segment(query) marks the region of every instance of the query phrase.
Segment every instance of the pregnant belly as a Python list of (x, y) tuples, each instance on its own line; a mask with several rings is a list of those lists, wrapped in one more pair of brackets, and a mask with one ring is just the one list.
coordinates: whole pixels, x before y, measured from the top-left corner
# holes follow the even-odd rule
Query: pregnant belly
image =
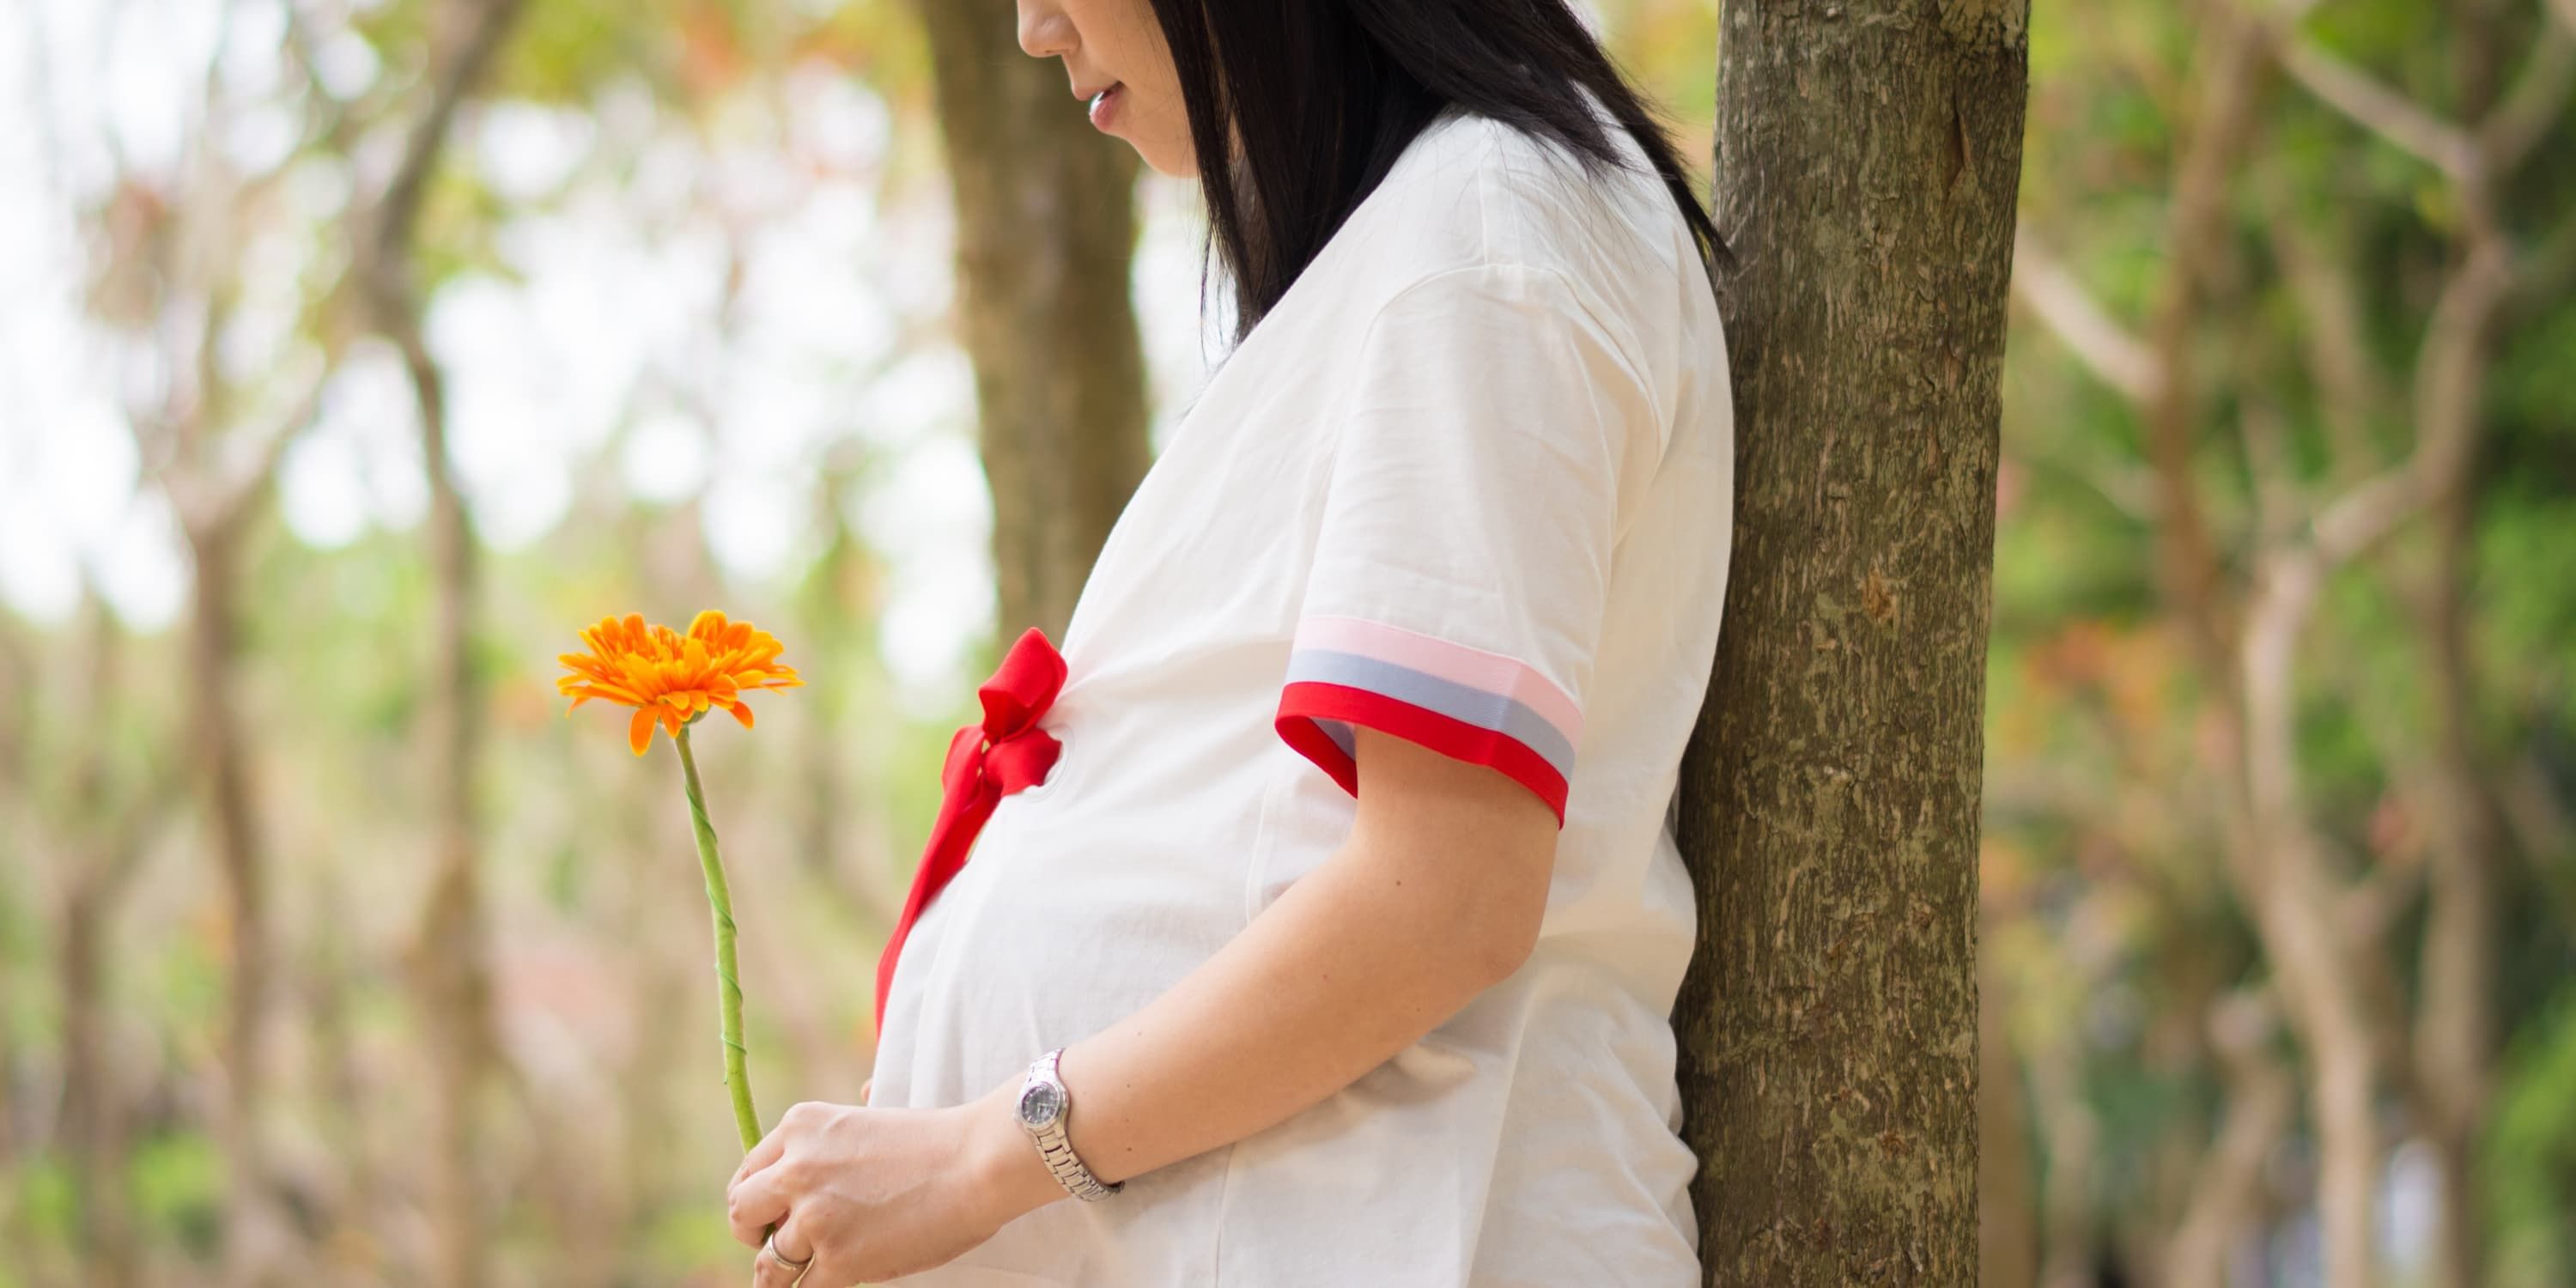
[(917, 923), (897, 970), (879, 1055), (879, 1094), (896, 1093), (905, 1104), (958, 1103), (989, 1090), (1044, 1050), (1072, 1043), (1144, 1007), (1223, 946), (1245, 923), (1250, 840), (1219, 827), (1194, 839), (1120, 819), (1093, 803), (1049, 795), (1036, 800), (1006, 799), (989, 822), (964, 868)]

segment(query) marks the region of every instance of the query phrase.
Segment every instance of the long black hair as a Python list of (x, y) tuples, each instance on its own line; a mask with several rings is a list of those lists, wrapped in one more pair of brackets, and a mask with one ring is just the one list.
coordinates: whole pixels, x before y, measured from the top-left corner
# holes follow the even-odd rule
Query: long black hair
[(1384, 178), (1406, 147), (1451, 104), (1555, 142), (1595, 175), (1623, 163), (1614, 138), (1576, 90), (1588, 90), (1638, 144), (1661, 178), (1692, 232), (1705, 271), (1711, 271), (1724, 245), (1662, 125), (1564, 0), (1150, 0), (1177, 66), (1210, 222), (1209, 238), (1235, 289), (1237, 342), (1275, 306), (1339, 227)]

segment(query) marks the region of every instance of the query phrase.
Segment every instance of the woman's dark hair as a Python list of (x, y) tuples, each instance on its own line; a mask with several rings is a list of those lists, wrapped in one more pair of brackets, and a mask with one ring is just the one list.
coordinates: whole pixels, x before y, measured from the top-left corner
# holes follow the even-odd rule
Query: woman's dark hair
[(1234, 285), (1238, 342), (1269, 312), (1412, 142), (1445, 108), (1454, 105), (1561, 145), (1593, 176), (1622, 163), (1614, 138), (1577, 91), (1587, 89), (1639, 145), (1680, 207), (1707, 271), (1723, 251), (1722, 241), (1662, 126), (1564, 0), (1150, 0), (1178, 69), (1210, 221), (1210, 240)]

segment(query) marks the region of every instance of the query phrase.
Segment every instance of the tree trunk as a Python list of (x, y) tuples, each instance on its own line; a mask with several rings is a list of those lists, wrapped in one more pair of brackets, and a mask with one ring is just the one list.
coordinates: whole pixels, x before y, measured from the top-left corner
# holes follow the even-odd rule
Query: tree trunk
[(407, 317), (396, 327), (414, 383), (431, 494), (429, 531), (435, 599), (430, 695), (431, 809), (436, 821), (436, 868), (408, 963), (428, 1030), (427, 1049), (434, 1095), (429, 1181), (438, 1235), (434, 1283), (445, 1288), (469, 1288), (489, 1278), (480, 1184), (475, 1172), (475, 1105), (498, 1050), (493, 1027), (488, 939), (477, 865), (476, 820), (472, 787), (481, 694), (471, 659), (475, 556), (472, 533), (448, 454), (442, 376), (426, 352), (415, 318)]
[(2431, 652), (2435, 797), (2429, 802), (2434, 846), (2427, 867), (2427, 913), (2422, 945), (2413, 1059), (2441, 1172), (2439, 1270), (2435, 1282), (2445, 1288), (2476, 1288), (2485, 1283), (2486, 1208), (2480, 1160), (2495, 1080), (2498, 906), (2495, 868), (2503, 831), (2473, 727), (2476, 699), (2467, 629), (2471, 609), (2465, 600), (2473, 562), (2472, 499), (2465, 484), (2446, 497), (2437, 512), (2437, 556), (2417, 620)]
[(335, 865), (319, 864), (312, 875), (311, 905), (317, 916), (309, 972), (304, 981), (311, 1062), (308, 1077), (328, 1105), (317, 1106), (319, 1127), (337, 1146), (337, 1184), (323, 1240), (378, 1251), (395, 1242), (386, 1235), (393, 1208), (385, 1199), (385, 1168), (380, 1164), (378, 1142), (382, 1138), (376, 1089), (365, 1076), (352, 995), (367, 984), (364, 965), (349, 944), (356, 919), (345, 876)]
[(489, 1180), (477, 1174), (477, 1108), (481, 1092), (500, 1055), (492, 1009), (488, 937), (478, 874), (477, 819), (472, 781), (481, 722), (481, 692), (472, 657), (476, 564), (474, 537), (449, 453), (443, 374), (428, 350), (422, 328), (424, 301), (414, 273), (414, 229), (426, 186), (442, 157), (456, 109), (482, 77), (522, 8), (522, 0), (453, 0), (435, 12), (434, 48), (424, 105), (409, 127), (405, 150), (382, 197), (365, 215), (356, 270), (373, 326), (400, 349), (413, 390), (430, 493), (429, 540), (435, 599), (428, 712), (430, 808), (435, 821), (436, 867), (406, 966), (423, 1015), (432, 1095), (427, 1185), (435, 1233), (430, 1283), (440, 1288), (478, 1288), (492, 1277), (483, 1200)]
[(2210, 1008), (2211, 1047), (2223, 1077), (2226, 1094), (2218, 1131), (2195, 1171), (2189, 1199), (2170, 1241), (2160, 1281), (2171, 1288), (2213, 1288), (2228, 1283), (2231, 1260), (2250, 1230), (2261, 1229), (2267, 1174), (2275, 1149), (2291, 1127), (2297, 1100), (2297, 1080), (2271, 1053), (2274, 1024), (2269, 1006), (2258, 994), (2243, 994), (2222, 999)]
[(138, 1281), (130, 1197), (125, 1191), (124, 1113), (117, 1094), (122, 1083), (107, 1052), (109, 943), (113, 920), (134, 873), (154, 810), (110, 788), (114, 721), (123, 641), (105, 606), (92, 599), (85, 634), (89, 669), (82, 702), (92, 724), (73, 775), (70, 803), (73, 862), (63, 903), (59, 965), (63, 1011), (63, 1133), (75, 1204), (72, 1237), (83, 1283), (96, 1288), (127, 1288)]
[(1150, 459), (1144, 365), (1130, 295), (1136, 160), (1128, 146), (1094, 131), (1056, 61), (1031, 59), (1018, 50), (1007, 10), (940, 0), (915, 0), (932, 50), (937, 111), (947, 143), (956, 212), (961, 330), (976, 370), (981, 450), (993, 497), (995, 563), (1003, 637), (1034, 624), (1060, 639), (1091, 564)]
[[(2498, 1038), (2496, 941), (2499, 919), (2496, 861), (2503, 844), (2501, 811), (2489, 786), (2494, 776), (2475, 728), (2479, 689), (2468, 633), (2473, 611), (2467, 595), (2476, 573), (2476, 483), (2465, 468), (2431, 504), (2433, 564), (2417, 595), (2414, 620), (2430, 665), (2432, 792), (2426, 811), (2432, 839), (2426, 872), (2427, 902), (2412, 1061), (2441, 1175), (2435, 1284), (2443, 1288), (2477, 1288), (2486, 1283), (2487, 1204), (2480, 1155), (2492, 1104)], [(2456, 0), (2448, 6), (2463, 35), (2456, 56), (2463, 119), (2489, 119), (2503, 82), (2503, 24), (2496, 0)], [(2433, 414), (2476, 418), (2497, 355), (2481, 330), (2464, 343), (2454, 367), (2464, 379), (2420, 382), (2453, 405)]]
[(1676, 1008), (1687, 1136), (1704, 1163), (1693, 1193), (1710, 1284), (1972, 1284), (1977, 1280), (1975, 928), (1984, 663), (1990, 608), (2000, 376), (2027, 75), (2026, 0), (1739, 0), (1727, 9), (1720, 53), (1716, 206), (1733, 253), (1721, 276), (1737, 407), (1737, 511), (1727, 617), (1706, 706), (1684, 765), (1679, 840), (1699, 888), (1701, 946)]
[(258, 1124), (265, 1092), (264, 1033), (271, 964), (265, 867), (244, 740), (232, 693), (236, 653), (240, 523), (236, 517), (188, 531), (193, 563), (193, 603), (187, 655), (192, 758), (200, 774), (214, 853), (227, 901), (226, 944), (230, 981), (221, 1063), (224, 1093), (215, 1131), (226, 1162), (222, 1282), (233, 1288), (255, 1288), (272, 1282), (285, 1247), (282, 1217), (272, 1202)]

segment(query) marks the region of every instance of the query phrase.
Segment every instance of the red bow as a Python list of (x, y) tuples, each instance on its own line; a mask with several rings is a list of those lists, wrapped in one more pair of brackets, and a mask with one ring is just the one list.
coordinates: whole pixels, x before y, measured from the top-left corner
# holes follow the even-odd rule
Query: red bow
[(976, 836), (1003, 796), (1042, 782), (1057, 759), (1061, 744), (1035, 725), (1054, 703), (1068, 671), (1062, 658), (1040, 629), (1031, 627), (1015, 642), (993, 675), (977, 690), (985, 713), (982, 722), (961, 728), (952, 740), (942, 776), (944, 796), (904, 908), (881, 957), (877, 973), (876, 1016), (880, 1033), (894, 971), (909, 932), (931, 900), (962, 868)]

